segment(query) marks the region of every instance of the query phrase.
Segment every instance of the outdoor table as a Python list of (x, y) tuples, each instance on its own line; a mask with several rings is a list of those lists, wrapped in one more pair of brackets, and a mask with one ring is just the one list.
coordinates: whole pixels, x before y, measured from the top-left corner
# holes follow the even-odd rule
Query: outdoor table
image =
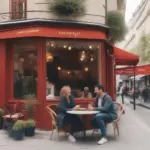
[(83, 116), (83, 120), (84, 130), (84, 138), (86, 138), (86, 128), (84, 123), (86, 123), (86, 116), (89, 115), (93, 115), (99, 113), (99, 111), (95, 111), (85, 110), (71, 110), (66, 112), (69, 114), (76, 115), (78, 115)]

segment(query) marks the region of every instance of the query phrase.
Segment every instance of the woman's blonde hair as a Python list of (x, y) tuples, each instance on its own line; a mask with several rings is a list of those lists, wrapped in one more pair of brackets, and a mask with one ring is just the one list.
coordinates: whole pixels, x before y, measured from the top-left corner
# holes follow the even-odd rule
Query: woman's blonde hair
[(70, 90), (70, 86), (63, 86), (60, 91), (60, 97), (65, 96), (67, 96), (67, 92), (69, 88)]

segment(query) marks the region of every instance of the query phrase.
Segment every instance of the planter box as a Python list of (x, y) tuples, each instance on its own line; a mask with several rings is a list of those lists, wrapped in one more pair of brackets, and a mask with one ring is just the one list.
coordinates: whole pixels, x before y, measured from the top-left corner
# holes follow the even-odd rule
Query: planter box
[(13, 133), (12, 129), (14, 124), (14, 121), (10, 120), (5, 120), (4, 125), (5, 125), (7, 130), (10, 137), (13, 137)]
[(35, 127), (31, 127), (29, 128), (25, 128), (25, 136), (31, 137), (35, 135)]
[(24, 130), (20, 130), (16, 131), (13, 131), (13, 138), (18, 141), (21, 140), (23, 140), (24, 136)]
[(0, 117), (0, 130), (4, 129), (3, 128), (3, 125), (4, 121), (2, 117)]

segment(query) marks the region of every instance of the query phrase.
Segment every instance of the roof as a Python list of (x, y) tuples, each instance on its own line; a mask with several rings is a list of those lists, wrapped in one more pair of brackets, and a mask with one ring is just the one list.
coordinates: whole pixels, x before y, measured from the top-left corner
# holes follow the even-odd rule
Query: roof
[(89, 22), (76, 21), (68, 20), (62, 20), (46, 19), (28, 19), (24, 20), (19, 20), (11, 21), (1, 22), (0, 24), (0, 28), (2, 27), (6, 27), (7, 25), (7, 27), (11, 26), (11, 28), (14, 24), (15, 26), (18, 25), (23, 25), (40, 24), (44, 25), (42, 24), (49, 25), (57, 25), (57, 24), (61, 25), (59, 24), (64, 25), (78, 26), (89, 27), (93, 27), (103, 29), (108, 32), (109, 28), (106, 26), (102, 24)]

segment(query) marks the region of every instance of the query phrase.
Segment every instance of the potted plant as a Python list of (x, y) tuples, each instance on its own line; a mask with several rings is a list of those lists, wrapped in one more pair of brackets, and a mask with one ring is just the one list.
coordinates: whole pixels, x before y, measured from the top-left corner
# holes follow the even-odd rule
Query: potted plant
[(3, 129), (3, 119), (4, 111), (1, 107), (0, 109), (0, 130)]
[(35, 127), (36, 125), (34, 120), (32, 119), (28, 119), (25, 123), (25, 136), (34, 136), (35, 134)]
[(51, 0), (50, 7), (49, 6), (50, 10), (51, 11), (58, 16), (76, 17), (80, 16), (84, 14), (85, 14), (85, 8), (84, 1), (86, 0), (53, 0), (52, 2)]
[(13, 128), (13, 136), (15, 140), (22, 140), (24, 138), (24, 134), (25, 122), (22, 120), (17, 120), (14, 125)]
[(107, 15), (106, 21), (106, 25), (110, 28), (109, 37), (108, 39), (109, 43), (114, 44), (117, 42), (124, 40), (124, 38), (127, 32), (127, 29), (123, 15), (118, 11), (109, 11)]
[(27, 110), (28, 119), (25, 123), (25, 135), (28, 136), (34, 136), (35, 134), (35, 125), (36, 127), (35, 122), (33, 119), (33, 111), (36, 105), (40, 103), (36, 101), (27, 101), (25, 104), (26, 112)]

